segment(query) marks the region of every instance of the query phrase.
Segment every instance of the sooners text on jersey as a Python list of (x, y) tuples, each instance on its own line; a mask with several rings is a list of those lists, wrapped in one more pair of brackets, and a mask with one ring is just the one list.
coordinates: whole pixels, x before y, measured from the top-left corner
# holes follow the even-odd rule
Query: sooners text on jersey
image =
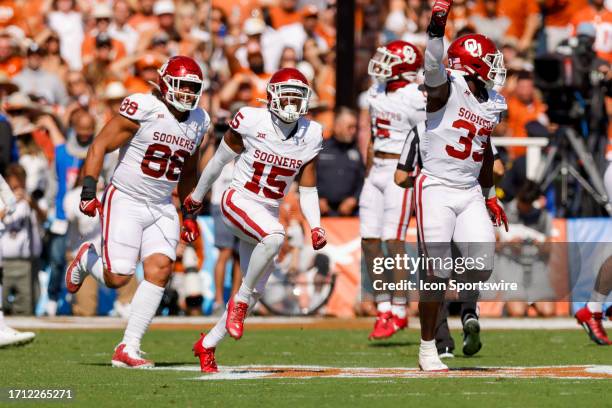
[(505, 111), (507, 107), (504, 97), (493, 90), (489, 90), (489, 100), (484, 103), (480, 103), (469, 89), (464, 77), (464, 73), (456, 70), (449, 70), (450, 88), (450, 96), (445, 106), (437, 112), (427, 114), (426, 130), (420, 139), (420, 150), (423, 168), (423, 173), (448, 185), (466, 188), (476, 185), (484, 157), (484, 151), (494, 127), (499, 123), (501, 113)]
[(274, 126), (270, 112), (264, 108), (243, 107), (236, 114), (230, 123), (230, 127), (242, 136), (244, 148), (236, 163), (231, 186), (236, 189), (260, 201), (277, 206), (288, 190), (291, 184), (303, 166), (317, 156), (322, 147), (322, 129), (320, 124), (302, 117), (296, 122), (297, 127), (292, 137), (284, 139), (280, 131)]
[(415, 83), (411, 83), (390, 93), (386, 93), (384, 83), (376, 83), (369, 88), (367, 98), (369, 106), (373, 139), (373, 149), (380, 152), (400, 154), (407, 137), (416, 124), (424, 121), (426, 116), (426, 98), (424, 94)]
[(165, 104), (152, 94), (133, 94), (124, 99), (120, 108), (120, 114), (139, 123), (140, 128), (128, 143), (120, 149), (119, 161), (113, 174), (111, 182), (120, 190), (135, 197), (143, 197), (154, 202), (165, 202), (170, 200), (172, 191), (179, 180), (182, 167), (189, 156), (196, 152), (210, 123), (208, 114), (200, 108), (191, 111), (187, 120), (180, 123), (168, 109)]

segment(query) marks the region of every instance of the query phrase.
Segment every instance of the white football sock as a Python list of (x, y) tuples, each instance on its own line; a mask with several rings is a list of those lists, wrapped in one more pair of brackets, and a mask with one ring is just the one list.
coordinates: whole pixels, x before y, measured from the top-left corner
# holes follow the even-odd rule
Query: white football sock
[(421, 339), (420, 343), (419, 354), (422, 355), (426, 355), (433, 354), (437, 355), (437, 352), (436, 343), (435, 339), (428, 341)]
[(227, 332), (226, 327), (227, 312), (226, 310), (219, 319), (215, 325), (206, 335), (202, 343), (205, 348), (209, 348), (216, 347), (219, 342), (224, 338)]
[(284, 241), (284, 236), (281, 234), (270, 234), (254, 247), (248, 265), (241, 287), (236, 295), (235, 300), (246, 303), (249, 303), (256, 285), (264, 275), (278, 253)]
[(153, 284), (144, 279), (139, 285), (135, 293), (131, 303), (131, 310), (127, 325), (122, 342), (132, 347), (139, 348), (141, 340), (148, 328), (160, 304), (164, 292), (164, 288)]
[(593, 313), (597, 313), (602, 312), (603, 308), (603, 304), (605, 301), (607, 297), (606, 295), (600, 293), (595, 290), (593, 290), (591, 294), (590, 300), (587, 304), (587, 308)]
[(101, 256), (97, 254), (95, 247), (91, 245), (86, 256), (87, 256), (86, 263), (86, 268), (93, 278), (101, 284), (106, 286), (104, 279), (104, 269), (102, 260)]
[(392, 314), (402, 319), (406, 317), (406, 305), (404, 304), (394, 304), (396, 303), (392, 304)]
[(377, 304), (377, 311), (381, 313), (384, 313), (389, 312), (392, 310), (392, 306), (390, 301), (384, 301)]

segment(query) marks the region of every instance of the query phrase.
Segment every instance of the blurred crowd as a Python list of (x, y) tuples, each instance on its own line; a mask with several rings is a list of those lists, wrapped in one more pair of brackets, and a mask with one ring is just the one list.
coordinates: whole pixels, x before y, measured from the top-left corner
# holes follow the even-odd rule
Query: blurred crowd
[[(2, 240), (4, 255), (9, 261), (36, 259), (28, 272), (16, 272), (15, 287), (30, 284), (18, 277), (44, 269), (50, 271), (47, 314), (55, 315), (65, 266), (81, 240), (99, 236), (99, 225), (76, 211), (82, 163), (91, 140), (131, 92), (149, 92), (157, 79), (157, 70), (169, 56), (180, 54), (191, 56), (200, 63), (207, 79), (201, 103), (214, 120), (210, 144), (202, 149), (213, 150), (233, 112), (243, 105), (261, 106), (266, 97), (266, 83), (274, 71), (282, 67), (296, 67), (308, 78), (314, 90), (309, 115), (324, 125), (325, 147), (319, 162), (319, 191), (323, 216), (355, 216), (365, 171), (364, 156), (370, 134), (369, 117), (361, 96), (353, 107), (335, 107), (336, 77), (336, 17), (339, 0), (0, 0), (0, 169), (21, 203), (18, 211), (5, 220), (7, 232)], [(504, 91), (510, 110), (494, 136), (552, 136), (560, 126), (547, 115), (548, 105), (537, 85), (533, 62), (538, 55), (550, 54), (580, 36), (588, 39), (601, 62), (597, 69), (606, 77), (612, 57), (612, 1), (598, 0), (455, 0), (446, 37), (448, 41), (468, 32), (481, 32), (493, 38), (502, 50), (509, 73)], [(355, 0), (355, 89), (363, 94), (371, 84), (366, 64), (378, 46), (394, 39), (404, 39), (425, 48), (431, 0)], [(501, 192), (508, 201), (515, 197), (525, 180), (524, 148), (501, 149), (509, 174)], [(113, 168), (116, 157), (107, 157), (103, 179), (100, 183), (100, 193)], [(217, 268), (219, 276), (233, 256), (231, 250), (224, 250)], [(205, 253), (189, 254), (190, 262), (186, 269), (200, 267)], [(33, 301), (22, 299), (28, 313), (33, 311)], [(182, 307), (188, 310), (189, 294), (182, 294)], [(95, 306), (86, 305), (84, 314), (94, 313)], [(13, 270), (28, 269), (20, 263)]]

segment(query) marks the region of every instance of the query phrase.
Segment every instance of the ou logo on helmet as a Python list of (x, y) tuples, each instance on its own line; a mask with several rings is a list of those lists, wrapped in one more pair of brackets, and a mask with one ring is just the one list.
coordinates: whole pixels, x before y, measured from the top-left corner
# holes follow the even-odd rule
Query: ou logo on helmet
[(404, 62), (411, 64), (415, 63), (417, 56), (416, 52), (414, 50), (411, 46), (404, 46), (403, 51), (404, 58)]
[(482, 47), (480, 43), (475, 39), (467, 39), (464, 44), (464, 47), (469, 54), (473, 57), (481, 57), (482, 55)]

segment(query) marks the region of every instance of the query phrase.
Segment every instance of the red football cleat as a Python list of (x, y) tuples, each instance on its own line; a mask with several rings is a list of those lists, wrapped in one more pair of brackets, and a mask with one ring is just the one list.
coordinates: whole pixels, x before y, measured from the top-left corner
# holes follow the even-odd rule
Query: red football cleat
[(195, 343), (193, 347), (194, 355), (199, 358), (201, 370), (201, 372), (208, 373), (215, 373), (219, 372), (218, 367), (216, 363), (215, 356), (215, 348), (205, 348), (203, 345), (203, 341), (205, 336), (202, 332), (200, 339)]
[(392, 336), (395, 332), (392, 322), (392, 317), (393, 317), (391, 312), (378, 312), (376, 321), (373, 330), (370, 334), (368, 338), (369, 340), (376, 339), (384, 339)]
[(391, 323), (393, 327), (395, 333), (408, 327), (408, 317), (401, 318), (394, 314), (393, 314), (391, 319)]
[(248, 310), (248, 305), (243, 302), (234, 302), (233, 296), (228, 303), (227, 311), (226, 328), (230, 336), (237, 340), (241, 338), (243, 334), (244, 328), (244, 321), (246, 317)]
[(592, 341), (600, 345), (612, 345), (612, 341), (608, 337), (602, 323), (602, 312), (593, 313), (585, 306), (576, 312), (575, 316), (579, 324), (585, 329)]
[(150, 368), (154, 367), (154, 363), (152, 361), (144, 359), (140, 356), (143, 354), (141, 350), (132, 348), (122, 343), (115, 350), (114, 354), (112, 358), (112, 367), (131, 368)]
[(83, 243), (80, 247), (75, 257), (72, 261), (68, 267), (66, 272), (65, 279), (66, 287), (69, 293), (76, 293), (80, 288), (87, 274), (87, 273), (81, 264), (82, 257), (86, 255), (92, 243)]

